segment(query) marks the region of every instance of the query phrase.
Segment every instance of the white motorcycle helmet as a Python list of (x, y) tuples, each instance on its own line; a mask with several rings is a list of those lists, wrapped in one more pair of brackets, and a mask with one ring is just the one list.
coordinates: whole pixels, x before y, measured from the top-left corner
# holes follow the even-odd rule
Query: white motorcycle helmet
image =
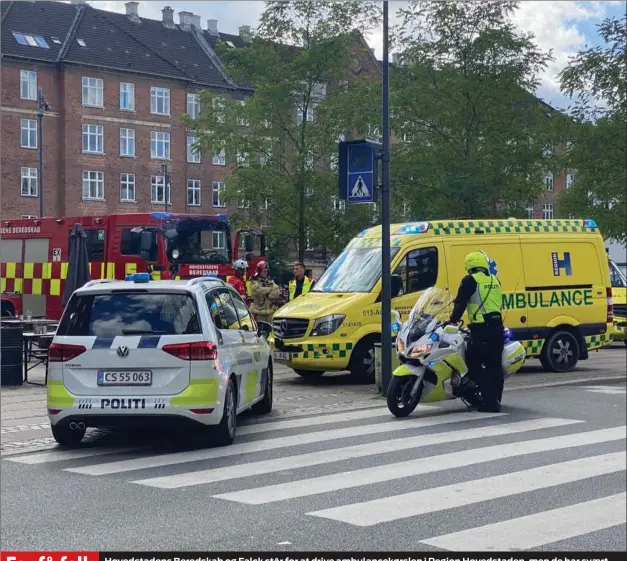
[(236, 271), (245, 271), (248, 267), (248, 265), (246, 261), (242, 259), (237, 259), (233, 264), (233, 269)]

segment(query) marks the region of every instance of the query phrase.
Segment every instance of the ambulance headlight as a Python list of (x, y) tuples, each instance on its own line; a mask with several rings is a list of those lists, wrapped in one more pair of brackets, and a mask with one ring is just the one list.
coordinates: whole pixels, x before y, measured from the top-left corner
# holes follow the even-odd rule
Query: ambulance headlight
[(178, 259), (180, 255), (179, 251), (176, 249), (175, 248), (172, 252), (172, 255), (173, 259)]
[(329, 335), (336, 331), (345, 319), (346, 315), (340, 315), (334, 314), (332, 315), (325, 316), (316, 320), (311, 334), (313, 336), (324, 336)]

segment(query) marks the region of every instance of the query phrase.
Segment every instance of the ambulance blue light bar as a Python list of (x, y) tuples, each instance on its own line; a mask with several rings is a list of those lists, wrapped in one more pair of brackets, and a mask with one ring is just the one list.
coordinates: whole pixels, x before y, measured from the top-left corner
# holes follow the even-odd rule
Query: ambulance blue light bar
[(407, 224), (401, 227), (394, 232), (393, 231), (393, 235), (400, 235), (417, 234), (426, 232), (429, 228), (429, 222), (420, 222), (416, 223)]
[(584, 226), (588, 228), (597, 228), (597, 225), (595, 221), (591, 219), (585, 219), (584, 222)]
[(150, 281), (150, 274), (148, 273), (136, 273), (131, 275), (127, 275), (126, 278), (127, 281), (131, 281), (135, 283), (146, 283)]

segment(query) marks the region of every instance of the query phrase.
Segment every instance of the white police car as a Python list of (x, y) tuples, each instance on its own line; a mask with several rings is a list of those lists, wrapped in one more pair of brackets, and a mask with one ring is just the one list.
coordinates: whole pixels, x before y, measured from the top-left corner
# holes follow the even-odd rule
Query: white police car
[(89, 427), (109, 427), (171, 425), (178, 424), (212, 428), (217, 444), (230, 444), (235, 437), (237, 414), (250, 408), (260, 413), (269, 413), (272, 409), (273, 373), (270, 347), (266, 339), (272, 327), (261, 322), (258, 326), (239, 294), (222, 280), (210, 277), (197, 278), (186, 281), (150, 281), (148, 273), (129, 276), (126, 281), (96, 280), (75, 291), (67, 305), (50, 348), (47, 399), (48, 414), (54, 439), (62, 445), (78, 445)]

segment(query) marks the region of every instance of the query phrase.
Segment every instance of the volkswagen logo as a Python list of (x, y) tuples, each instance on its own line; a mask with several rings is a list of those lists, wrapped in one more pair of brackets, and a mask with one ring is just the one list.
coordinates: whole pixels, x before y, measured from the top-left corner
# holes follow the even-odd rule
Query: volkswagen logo
[(282, 334), (282, 335), (286, 335), (288, 331), (288, 323), (285, 319), (280, 322), (280, 330)]
[(129, 350), (127, 346), (122, 345), (117, 348), (117, 355), (122, 358), (126, 358), (129, 354)]

